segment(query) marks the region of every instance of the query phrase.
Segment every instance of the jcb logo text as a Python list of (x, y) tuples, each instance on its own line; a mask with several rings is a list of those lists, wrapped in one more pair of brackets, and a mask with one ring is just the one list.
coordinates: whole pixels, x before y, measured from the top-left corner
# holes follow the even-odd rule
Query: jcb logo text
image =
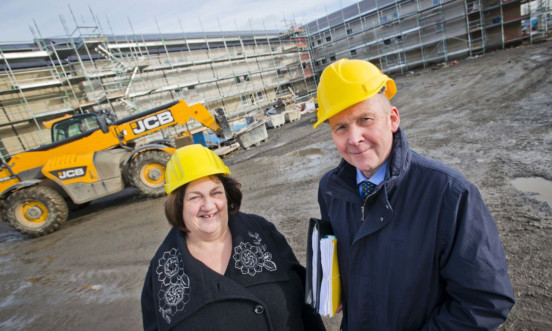
[(82, 177), (85, 175), (86, 171), (86, 167), (77, 167), (79, 168), (60, 169), (62, 170), (53, 171), (49, 172), (53, 175), (62, 180), (66, 180), (75, 178)]
[(145, 118), (134, 123), (131, 123), (131, 127), (133, 131), (136, 135), (156, 128), (175, 121), (170, 111), (165, 111), (165, 112)]

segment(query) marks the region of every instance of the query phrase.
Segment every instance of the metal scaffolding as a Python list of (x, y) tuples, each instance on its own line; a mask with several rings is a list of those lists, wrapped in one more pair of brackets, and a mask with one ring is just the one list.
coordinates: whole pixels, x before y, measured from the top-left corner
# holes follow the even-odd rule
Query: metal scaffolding
[(99, 111), (106, 109), (121, 117), (181, 98), (190, 103), (203, 103), (209, 109), (223, 108), (230, 119), (265, 109), (273, 104), (278, 98), (290, 95), (301, 96), (315, 88), (303, 31), (294, 27), (287, 32), (266, 30), (177, 33), (149, 35), (105, 35), (99, 25), (77, 25), (71, 32), (65, 20), (61, 18), (67, 36), (63, 38), (43, 38), (37, 26), (34, 30), (35, 45), (0, 45), (0, 108), (0, 152), (4, 157), (48, 142), (49, 135), (42, 127), (41, 122), (67, 114)]
[[(413, 68), (447, 61), (451, 59), (481, 54), (491, 49), (502, 48), (528, 41), (549, 38), (550, 0), (525, 1), (521, 0), (467, 0), (463, 1), (437, 0), (406, 0), (402, 1), (380, 0), (364, 0), (340, 9), (305, 25), (315, 72), (318, 76), (326, 65), (340, 58), (352, 58), (365, 59), (373, 62), (386, 72), (404, 72)], [(523, 28), (527, 22), (533, 22), (533, 31), (528, 33)]]

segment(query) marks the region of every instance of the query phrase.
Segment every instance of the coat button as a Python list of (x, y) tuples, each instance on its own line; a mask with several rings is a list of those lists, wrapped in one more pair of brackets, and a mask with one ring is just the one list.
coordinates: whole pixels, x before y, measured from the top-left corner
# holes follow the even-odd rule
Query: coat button
[(384, 218), (382, 217), (380, 217), (380, 222), (383, 222), (384, 220)]
[(264, 307), (261, 305), (257, 305), (254, 310), (256, 314), (263, 314), (264, 311)]

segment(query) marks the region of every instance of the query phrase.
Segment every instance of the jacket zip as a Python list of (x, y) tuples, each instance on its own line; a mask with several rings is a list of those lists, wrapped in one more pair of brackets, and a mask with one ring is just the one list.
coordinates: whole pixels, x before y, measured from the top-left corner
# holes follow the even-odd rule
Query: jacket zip
[(373, 193), (366, 197), (366, 198), (363, 202), (362, 206), (361, 207), (361, 222), (364, 222), (364, 217), (365, 207), (366, 203), (369, 198), (370, 197), (375, 193), (376, 193), (377, 190), (376, 189)]

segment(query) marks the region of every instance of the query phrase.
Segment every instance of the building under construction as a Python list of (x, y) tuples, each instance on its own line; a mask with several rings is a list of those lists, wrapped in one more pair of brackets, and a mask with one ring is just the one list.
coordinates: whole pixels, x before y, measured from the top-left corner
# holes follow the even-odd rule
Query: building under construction
[[(108, 110), (119, 118), (178, 99), (183, 99), (190, 104), (201, 103), (211, 110), (221, 107), (230, 120), (261, 111), (274, 104), (277, 99), (307, 99), (315, 94), (317, 77), (329, 63), (344, 57), (370, 60), (387, 72), (404, 72), (413, 68), (485, 53), (490, 50), (548, 39), (550, 26), (550, 1), (492, 0), (447, 1), (443, 0), (365, 0), (343, 8), (311, 22), (282, 31), (259, 30), (226, 32), (205, 32), (140, 35), (104, 34), (99, 26), (66, 28), (67, 36), (63, 38), (43, 38), (36, 28), (34, 42), (29, 44), (0, 44), (0, 153), (3, 157), (50, 142), (49, 134), (41, 122), (67, 114)], [(178, 127), (165, 134), (172, 135), (183, 129)]]
[(309, 48), (316, 76), (330, 63), (340, 58), (355, 58), (369, 60), (386, 72), (404, 71), (413, 68), (469, 56), (482, 54), (489, 50), (517, 45), (523, 42), (533, 42), (549, 38), (551, 1), (547, 0), (531, 1), (509, 0), (467, 0), (463, 1), (427, 0), (396, 1), (391, 0), (365, 0), (344, 8), (305, 25), (304, 29), (308, 36)]

